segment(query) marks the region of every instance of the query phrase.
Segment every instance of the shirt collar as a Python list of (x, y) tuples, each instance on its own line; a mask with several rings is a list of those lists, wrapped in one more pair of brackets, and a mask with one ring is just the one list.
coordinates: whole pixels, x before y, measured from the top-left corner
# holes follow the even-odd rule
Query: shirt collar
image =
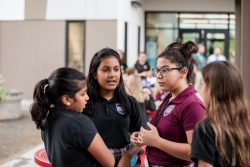
[[(172, 100), (171, 103), (177, 103), (175, 104), (181, 103), (188, 97), (192, 94), (196, 93), (195, 92), (194, 88), (192, 87), (194, 86), (189, 86), (185, 89)], [(172, 97), (171, 96), (171, 94), (166, 97), (168, 98)]]
[(99, 96), (99, 99), (104, 102), (116, 102), (117, 101), (115, 97), (115, 95), (109, 100), (108, 100), (101, 96)]

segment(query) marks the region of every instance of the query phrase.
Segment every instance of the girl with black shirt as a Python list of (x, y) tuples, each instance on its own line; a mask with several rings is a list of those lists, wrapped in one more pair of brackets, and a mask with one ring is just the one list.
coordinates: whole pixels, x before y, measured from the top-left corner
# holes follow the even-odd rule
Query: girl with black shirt
[(37, 83), (34, 90), (33, 98), (34, 102), (31, 108), (31, 116), (38, 129), (41, 129), (42, 133), (42, 137), (49, 160), (53, 166), (60, 167), (75, 167), (92, 166), (90, 167), (99, 166), (114, 166), (114, 157), (105, 145), (92, 122), (87, 116), (80, 114), (85, 106), (89, 98), (86, 92), (86, 80), (82, 73), (74, 69), (64, 67), (66, 68), (59, 68), (52, 73), (48, 79), (44, 79)]
[(195, 129), (193, 135), (191, 158), (195, 162), (195, 166), (204, 167), (250, 167), (250, 113), (247, 107), (244, 97), (243, 85), (240, 73), (230, 62), (222, 61), (218, 61), (206, 65), (202, 70), (201, 93), (202, 93), (209, 117), (199, 124)]
[(142, 125), (142, 119), (140, 113), (140, 109), (139, 105), (136, 100), (132, 97), (127, 95), (125, 89), (123, 79), (121, 73), (121, 62), (120, 57), (118, 53), (112, 49), (108, 48), (104, 48), (95, 54), (92, 59), (90, 65), (89, 70), (89, 74), (87, 80), (87, 92), (90, 98), (84, 112), (91, 118), (95, 125), (98, 131), (102, 137), (105, 143), (108, 147), (115, 157), (117, 163), (127, 150), (130, 146), (130, 133), (134, 132), (139, 130)]

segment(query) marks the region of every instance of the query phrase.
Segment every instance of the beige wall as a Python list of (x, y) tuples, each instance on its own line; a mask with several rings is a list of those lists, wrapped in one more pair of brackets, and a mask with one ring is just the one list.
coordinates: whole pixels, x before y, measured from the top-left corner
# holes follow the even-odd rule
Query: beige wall
[(195, 12), (193, 11), (203, 12), (201, 11), (208, 12), (234, 12), (234, 0), (144, 0), (143, 7), (145, 10), (146, 11), (190, 11)]
[(65, 60), (65, 21), (16, 21), (14, 22), (0, 22), (0, 73), (3, 73), (6, 79), (5, 84), (6, 87), (19, 89), (24, 92), (24, 98), (31, 98), (33, 90), (35, 83), (44, 78), (48, 76), (54, 69), (59, 67), (64, 66)]
[(94, 54), (101, 49), (105, 47), (109, 47), (115, 49), (117, 49), (117, 21), (109, 20), (105, 21), (101, 20), (102, 21), (86, 21), (86, 39), (85, 44), (86, 42), (85, 61), (85, 72), (87, 75), (90, 63), (90, 62)]
[(26, 20), (37, 19), (45, 19), (47, 3), (47, 0), (41, 0), (37, 1), (31, 0), (25, 0), (25, 18)]

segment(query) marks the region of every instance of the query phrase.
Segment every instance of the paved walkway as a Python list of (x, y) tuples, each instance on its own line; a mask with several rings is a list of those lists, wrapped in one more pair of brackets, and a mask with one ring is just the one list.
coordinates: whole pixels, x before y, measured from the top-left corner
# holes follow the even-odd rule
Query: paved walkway
[(8, 162), (4, 164), (0, 165), (2, 167), (32, 167), (39, 166), (34, 163), (34, 155), (36, 151), (44, 147), (43, 144), (41, 144), (37, 146), (20, 156), (15, 159), (11, 160)]
[(29, 111), (29, 107), (31, 103), (31, 100), (22, 100), (22, 107), (23, 115), (21, 118), (13, 120), (5, 120), (0, 121), (0, 167), (32, 167), (36, 166), (33, 159), (34, 152), (43, 146), (41, 145), (42, 141), (41, 139), (40, 130), (36, 130), (35, 123), (31, 119)]

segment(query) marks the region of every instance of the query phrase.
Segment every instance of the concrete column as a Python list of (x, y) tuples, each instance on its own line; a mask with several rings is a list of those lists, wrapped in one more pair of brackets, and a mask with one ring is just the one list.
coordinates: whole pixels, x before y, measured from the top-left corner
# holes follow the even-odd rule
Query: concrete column
[(48, 0), (25, 0), (25, 20), (35, 20), (33, 19), (40, 20), (45, 20), (46, 13), (47, 1)]
[(86, 21), (86, 39), (85, 62), (85, 74), (87, 74), (89, 70), (89, 68), (90, 62), (94, 54), (101, 49), (105, 47), (109, 47), (113, 49), (117, 49), (117, 21), (115, 20), (88, 20), (90, 21)]
[(250, 53), (249, 41), (250, 37), (250, 33), (249, 29), (250, 25), (250, 18), (249, 20), (250, 12), (250, 1), (248, 0), (236, 0), (236, 20), (238, 19), (237, 16), (239, 17), (240, 15), (240, 20), (236, 21), (236, 48), (241, 50), (236, 50), (236, 53), (241, 55), (240, 56), (236, 56), (236, 62), (239, 63), (238, 66), (242, 75), (245, 91), (245, 95), (248, 100), (250, 100), (250, 79), (249, 74), (250, 68), (249, 64), (250, 60), (249, 52)]
[(235, 23), (236, 27), (236, 34), (235, 41), (236, 39), (235, 46), (236, 46), (235, 49), (236, 56), (235, 63), (236, 65), (240, 70), (241, 66), (241, 62), (240, 64), (241, 56), (241, 0), (235, 0), (235, 14), (236, 20), (235, 18), (236, 24)]

